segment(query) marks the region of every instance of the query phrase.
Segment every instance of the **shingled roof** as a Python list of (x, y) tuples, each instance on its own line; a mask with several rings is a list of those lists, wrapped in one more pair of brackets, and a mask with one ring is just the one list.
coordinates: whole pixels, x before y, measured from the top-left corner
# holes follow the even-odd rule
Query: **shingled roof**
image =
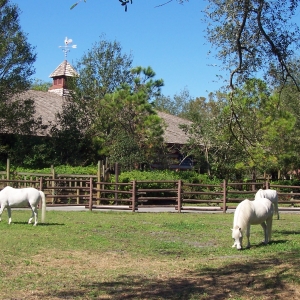
[(191, 121), (163, 112), (157, 111), (158, 116), (164, 120), (166, 127), (164, 133), (164, 139), (166, 143), (171, 144), (186, 144), (188, 140), (189, 136), (181, 129), (180, 130), (179, 125), (183, 124), (184, 125), (191, 125), (192, 123)]
[(62, 76), (66, 76), (71, 77), (78, 76), (78, 74), (71, 64), (66, 60), (64, 60), (49, 76), (50, 78)]
[[(57, 120), (56, 114), (62, 111), (62, 107), (65, 100), (65, 98), (54, 93), (41, 91), (30, 90), (21, 94), (16, 98), (23, 99), (30, 99), (34, 100), (35, 104), (35, 118), (41, 117), (43, 125), (48, 125), (55, 124)], [(179, 128), (179, 124), (184, 124), (188, 125), (192, 124), (192, 122), (173, 115), (168, 114), (163, 112), (157, 111), (158, 116), (163, 119), (165, 124), (164, 139), (166, 143), (171, 144), (186, 144), (188, 139), (188, 135), (186, 135), (184, 131)], [(40, 133), (39, 131), (39, 135), (45, 135), (49, 134), (49, 127)]]
[[(57, 122), (56, 114), (62, 111), (63, 101), (64, 103), (64, 98), (54, 93), (33, 90), (29, 90), (25, 92), (20, 94), (15, 98), (21, 100), (30, 99), (34, 101), (35, 105), (35, 118), (42, 117), (42, 124), (48, 126)], [(38, 135), (43, 136), (49, 134), (49, 127), (42, 130), (37, 133)]]

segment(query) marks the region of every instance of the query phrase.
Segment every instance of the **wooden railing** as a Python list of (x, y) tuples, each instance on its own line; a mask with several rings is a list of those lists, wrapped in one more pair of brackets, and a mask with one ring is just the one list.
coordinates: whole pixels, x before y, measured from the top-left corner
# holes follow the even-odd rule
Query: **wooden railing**
[[(172, 207), (180, 213), (183, 210), (215, 210), (226, 212), (228, 208), (235, 208), (237, 204), (246, 198), (252, 200), (258, 189), (264, 187), (276, 189), (279, 195), (279, 205), (283, 210), (294, 209), (300, 209), (296, 206), (300, 204), (300, 186), (276, 185), (269, 184), (269, 182), (251, 183), (228, 183), (224, 180), (221, 184), (197, 184), (185, 183), (181, 180), (175, 181), (134, 181), (127, 183), (112, 183), (97, 181), (97, 177), (86, 177), (84, 178), (68, 178), (66, 177), (53, 179), (41, 177), (32, 181), (32, 177), (27, 180), (12, 180), (0, 179), (0, 187), (2, 188), (7, 185), (19, 188), (31, 186), (44, 191), (46, 196), (48, 206), (55, 206), (78, 205), (87, 207), (89, 210), (109, 208), (112, 209), (126, 209), (134, 212), (143, 207), (165, 206)], [(164, 186), (160, 188), (152, 186), (162, 186)]]

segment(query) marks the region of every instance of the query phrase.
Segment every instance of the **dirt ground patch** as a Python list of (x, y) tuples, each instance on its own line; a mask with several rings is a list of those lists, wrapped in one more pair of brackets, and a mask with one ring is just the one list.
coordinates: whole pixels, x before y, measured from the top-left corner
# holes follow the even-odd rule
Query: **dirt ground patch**
[(197, 259), (189, 260), (180, 258), (161, 260), (154, 258), (136, 258), (124, 252), (114, 251), (99, 254), (76, 251), (67, 251), (63, 252), (48, 252), (44, 255), (38, 254), (30, 260), (22, 259), (13, 263), (3, 265), (1, 270), (2, 286), (8, 281), (14, 280), (16, 284), (16, 289), (9, 291), (2, 288), (0, 292), (1, 299), (17, 300), (22, 299), (32, 300), (37, 299), (117, 299), (214, 299), (300, 299), (298, 261), (292, 257), (283, 259), (273, 259), (256, 262), (247, 259), (240, 261), (229, 257), (212, 260)]

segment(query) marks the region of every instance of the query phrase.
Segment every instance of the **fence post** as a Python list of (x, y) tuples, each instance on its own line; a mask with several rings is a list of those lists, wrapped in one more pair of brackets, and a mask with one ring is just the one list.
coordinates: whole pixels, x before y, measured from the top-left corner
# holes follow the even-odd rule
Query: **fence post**
[(108, 163), (108, 159), (106, 156), (105, 161), (105, 163), (103, 167), (104, 167), (103, 173), (104, 179), (104, 181), (108, 182), (109, 180), (109, 175), (108, 171), (109, 171)]
[(93, 201), (93, 186), (92, 177), (90, 177), (90, 188), (89, 203), (89, 210), (92, 211)]
[[(55, 184), (55, 179), (54, 181), (55, 177), (55, 171), (53, 165), (51, 165), (51, 169), (52, 177), (53, 180), (51, 182), (51, 186), (53, 187), (52, 191), (52, 195), (55, 195), (55, 188), (54, 190)], [(53, 205), (55, 200), (55, 199), (53, 196), (51, 201), (52, 203)]]
[[(43, 177), (40, 177), (39, 182), (39, 190), (42, 191), (43, 191)], [(39, 207), (41, 210), (42, 206), (42, 201), (40, 201), (39, 203)]]
[(227, 205), (226, 201), (227, 199), (227, 184), (226, 180), (223, 180), (223, 213), (226, 213), (227, 208), (226, 204)]
[(134, 179), (132, 182), (132, 212), (135, 212), (136, 200), (136, 182)]
[(117, 194), (118, 188), (118, 181), (119, 171), (119, 167), (118, 163), (115, 163), (115, 184), (116, 182), (115, 189), (115, 205), (118, 205), (118, 192)]
[[(79, 204), (80, 202), (80, 189), (78, 189), (78, 183), (77, 178), (74, 179), (77, 181), (74, 181), (74, 187), (76, 187), (76, 195), (77, 195), (76, 199), (76, 203)], [(82, 183), (81, 179), (79, 179), (80, 181), (79, 186), (83, 185), (82, 184)]]
[(43, 177), (40, 177), (39, 183), (40, 187), (40, 189), (39, 187), (40, 191), (43, 191)]
[[(7, 162), (6, 174), (7, 180), (10, 180), (10, 160), (8, 157)], [(6, 185), (9, 185), (9, 183), (8, 181)]]
[(178, 185), (177, 196), (178, 212), (179, 213), (181, 213), (181, 209), (182, 203), (181, 198), (182, 190), (181, 192), (182, 186), (182, 181), (180, 180), (178, 180)]
[(101, 196), (100, 190), (100, 186), (99, 182), (101, 182), (101, 168), (102, 166), (100, 161), (98, 161), (97, 170), (97, 202), (96, 202), (98, 206), (100, 204), (100, 200), (99, 200)]
[[(102, 173), (101, 173), (102, 175), (101, 182), (105, 182), (105, 161), (102, 161), (101, 164), (102, 169)], [(105, 188), (105, 184), (102, 184), (101, 187), (102, 190), (106, 189)], [(105, 197), (105, 193), (103, 192), (101, 192), (101, 197)]]

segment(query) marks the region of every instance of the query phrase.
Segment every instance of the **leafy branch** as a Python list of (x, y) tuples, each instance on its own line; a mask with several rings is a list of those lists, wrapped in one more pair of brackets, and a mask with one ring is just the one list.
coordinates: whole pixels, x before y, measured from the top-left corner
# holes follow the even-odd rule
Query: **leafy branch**
[[(120, 3), (121, 1), (121, 5), (124, 6), (125, 10), (126, 13), (127, 10), (127, 5), (128, 3), (132, 4), (134, 2), (131, 0), (119, 0)], [(78, 0), (80, 1), (78, 1), (71, 6), (70, 9), (72, 9), (77, 6), (81, 1), (82, 3), (82, 0)], [(83, 0), (85, 2), (88, 0)]]

